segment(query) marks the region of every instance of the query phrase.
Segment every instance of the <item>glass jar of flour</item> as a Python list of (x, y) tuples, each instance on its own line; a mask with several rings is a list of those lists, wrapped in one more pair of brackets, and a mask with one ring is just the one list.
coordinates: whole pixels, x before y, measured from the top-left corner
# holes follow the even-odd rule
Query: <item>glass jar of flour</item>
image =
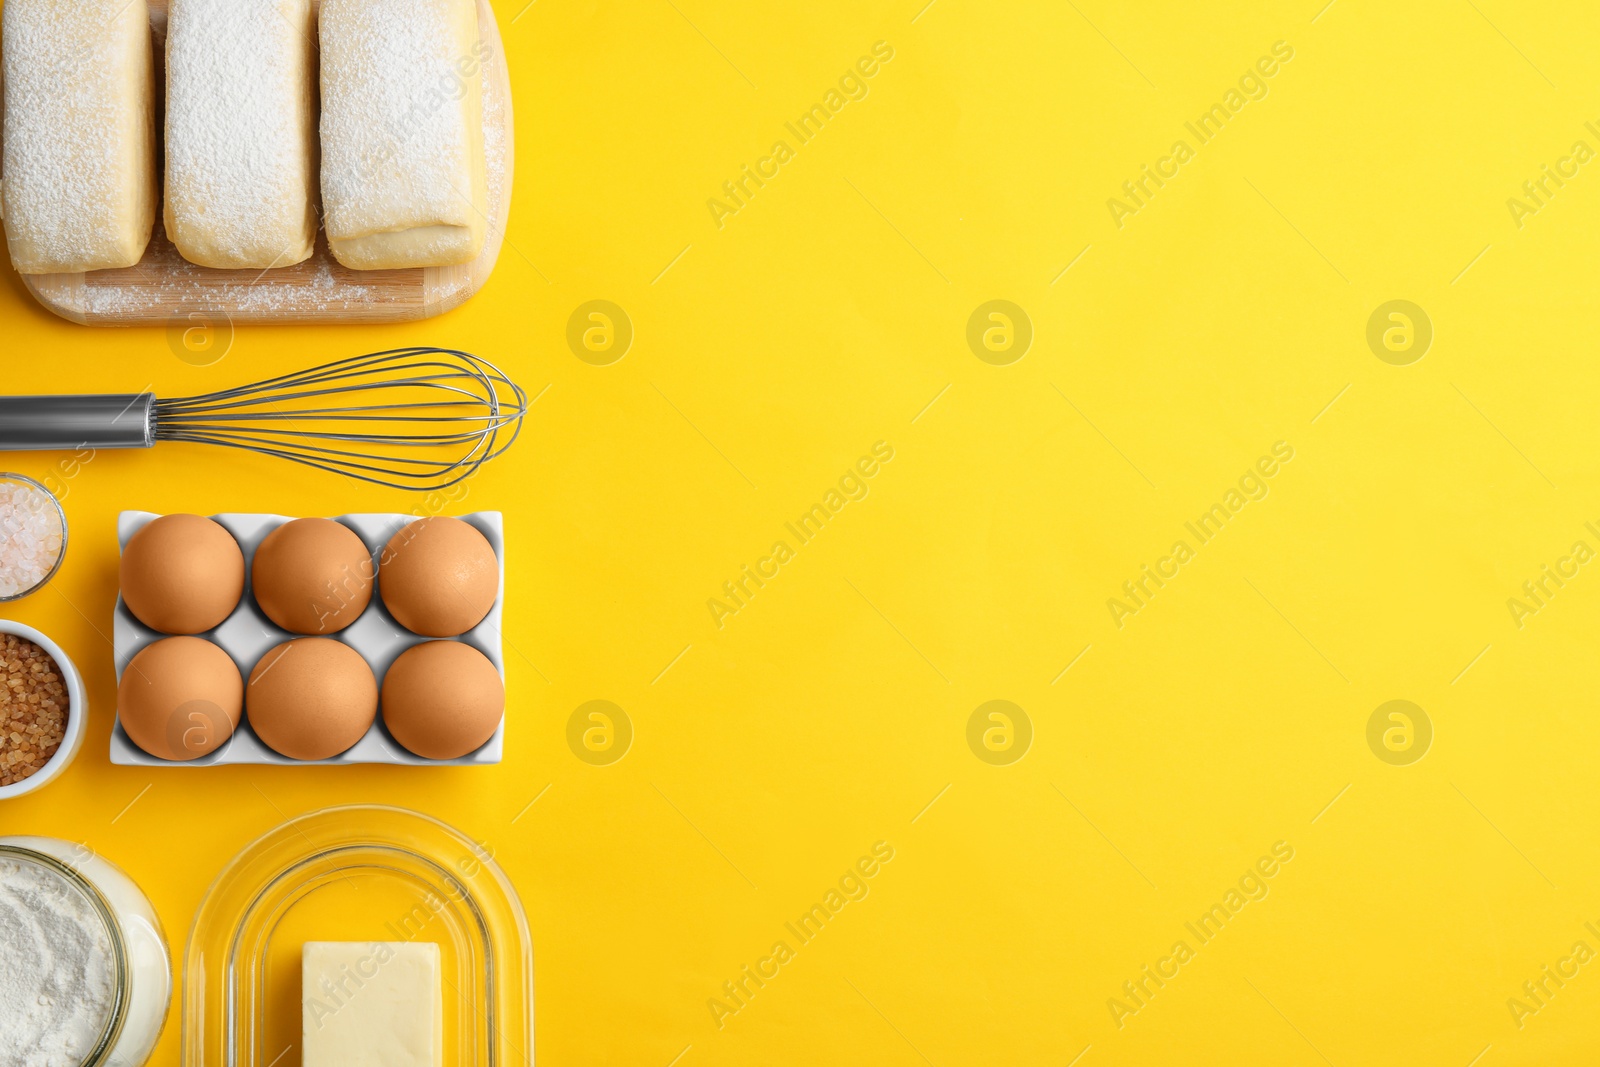
[(172, 991), (170, 957), (160, 922), (147, 897), (122, 870), (77, 844), (44, 837), (0, 837), (0, 1044), (8, 1067), (78, 1064), (82, 1067), (139, 1067), (148, 1061), (166, 1018)]

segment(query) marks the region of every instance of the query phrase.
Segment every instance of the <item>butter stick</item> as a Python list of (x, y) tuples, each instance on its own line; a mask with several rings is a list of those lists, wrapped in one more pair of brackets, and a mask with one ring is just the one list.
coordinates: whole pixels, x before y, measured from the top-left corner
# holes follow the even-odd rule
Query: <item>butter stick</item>
[(303, 1067), (443, 1067), (440, 954), (437, 944), (405, 942), (306, 942), (302, 950)]

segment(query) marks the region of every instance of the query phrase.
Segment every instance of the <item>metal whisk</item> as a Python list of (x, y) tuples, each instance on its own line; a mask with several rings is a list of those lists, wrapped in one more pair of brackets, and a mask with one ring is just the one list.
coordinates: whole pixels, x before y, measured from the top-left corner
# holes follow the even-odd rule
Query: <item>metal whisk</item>
[(528, 403), (525, 391), (489, 362), (463, 351), (417, 346), (354, 357), (221, 392), (161, 400), (152, 393), (0, 397), (0, 451), (147, 448), (162, 440), (225, 446), (270, 455), (375, 484), (403, 489), (438, 490), (458, 483), (506, 450), (517, 437)]

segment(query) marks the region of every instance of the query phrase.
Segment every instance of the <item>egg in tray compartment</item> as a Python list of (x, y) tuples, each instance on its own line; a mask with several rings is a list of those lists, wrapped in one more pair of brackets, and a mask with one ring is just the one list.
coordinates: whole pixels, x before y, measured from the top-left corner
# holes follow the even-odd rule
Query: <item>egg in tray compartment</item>
[(401, 514), (350, 514), (331, 519), (252, 514), (201, 516), (123, 512), (119, 520), (121, 594), (114, 615), (114, 641), (119, 684), (117, 722), (110, 741), (115, 764), (186, 766), (233, 764), (365, 763), (468, 765), (498, 763), (502, 756), (505, 697), (500, 631), (504, 592), (503, 519), (497, 512), (419, 518)]

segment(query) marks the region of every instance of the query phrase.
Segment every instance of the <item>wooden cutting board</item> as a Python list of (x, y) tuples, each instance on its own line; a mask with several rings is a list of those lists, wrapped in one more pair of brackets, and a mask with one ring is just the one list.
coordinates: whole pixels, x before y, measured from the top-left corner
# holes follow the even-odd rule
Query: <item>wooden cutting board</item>
[[(215, 323), (223, 319), (237, 323), (377, 323), (408, 321), (434, 316), (459, 306), (483, 287), (500, 253), (509, 213), (514, 161), (512, 100), (501, 38), (489, 0), (477, 0), (479, 36), (488, 51), (482, 65), (483, 103), (489, 224), (483, 252), (472, 262), (455, 266), (371, 271), (353, 271), (335, 262), (320, 231), (312, 257), (299, 264), (262, 271), (219, 270), (196, 266), (182, 259), (165, 235), (158, 210), (154, 235), (142, 260), (134, 267), (72, 274), (21, 275), (24, 284), (41, 304), (63, 318), (85, 325), (107, 325)], [(149, 0), (157, 63), (157, 85), (162, 87), (167, 0)]]

